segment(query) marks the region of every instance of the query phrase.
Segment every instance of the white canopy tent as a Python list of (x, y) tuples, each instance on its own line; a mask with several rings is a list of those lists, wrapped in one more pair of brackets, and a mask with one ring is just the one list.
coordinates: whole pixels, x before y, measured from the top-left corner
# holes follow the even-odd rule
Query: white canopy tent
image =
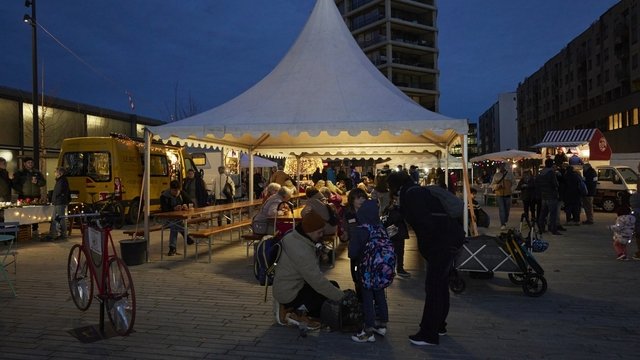
[(364, 54), (349, 32), (333, 0), (317, 0), (309, 19), (293, 46), (273, 71), (258, 83), (237, 97), (217, 107), (189, 118), (159, 126), (146, 128), (148, 142), (150, 137), (184, 145), (222, 148), (249, 153), (250, 172), (253, 172), (253, 153), (282, 157), (289, 156), (356, 157), (362, 155), (383, 157), (411, 152), (446, 150), (456, 142), (462, 143), (465, 159), (468, 126), (466, 119), (454, 119), (426, 110), (404, 94), (379, 71)]
[(406, 154), (391, 156), (388, 157), (389, 160), (376, 164), (377, 169), (382, 168), (387, 165), (392, 168), (398, 165), (403, 165), (403, 167), (408, 168), (411, 164), (429, 171), (430, 168), (457, 169), (462, 169), (462, 159), (450, 155), (445, 158), (440, 158), (433, 154), (422, 153), (420, 154)]

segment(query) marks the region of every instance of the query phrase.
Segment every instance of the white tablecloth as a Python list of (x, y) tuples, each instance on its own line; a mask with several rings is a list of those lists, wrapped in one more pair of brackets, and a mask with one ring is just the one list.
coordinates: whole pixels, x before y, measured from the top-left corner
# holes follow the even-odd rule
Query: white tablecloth
[(16, 208), (6, 208), (3, 210), (4, 214), (4, 222), (18, 222), (22, 225), (51, 221), (54, 211), (54, 206), (50, 205), (37, 205), (33, 206), (27, 206)]

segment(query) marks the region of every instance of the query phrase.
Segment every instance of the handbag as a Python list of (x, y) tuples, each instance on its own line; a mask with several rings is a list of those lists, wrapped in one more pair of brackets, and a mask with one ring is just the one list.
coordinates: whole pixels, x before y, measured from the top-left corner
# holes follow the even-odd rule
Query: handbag
[(224, 186), (222, 191), (223, 197), (224, 195), (226, 199), (229, 200), (233, 199), (233, 191), (232, 186), (229, 182), (229, 179), (227, 175), (225, 186), (224, 184)]

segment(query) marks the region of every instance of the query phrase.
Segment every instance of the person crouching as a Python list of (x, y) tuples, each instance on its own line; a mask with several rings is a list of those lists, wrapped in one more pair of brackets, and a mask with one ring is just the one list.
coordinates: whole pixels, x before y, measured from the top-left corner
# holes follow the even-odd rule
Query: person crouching
[(312, 211), (304, 215), (301, 223), (281, 239), (282, 251), (276, 268), (273, 286), (273, 294), (276, 312), (276, 321), (282, 325), (295, 325), (300, 326), (304, 324), (310, 329), (316, 329), (320, 327), (320, 322), (316, 320), (320, 317), (321, 308), (324, 301), (328, 299), (339, 301), (343, 298), (344, 294), (335, 283), (328, 280), (320, 270), (318, 253), (317, 248), (321, 243), (324, 233), (325, 222), (320, 215)]

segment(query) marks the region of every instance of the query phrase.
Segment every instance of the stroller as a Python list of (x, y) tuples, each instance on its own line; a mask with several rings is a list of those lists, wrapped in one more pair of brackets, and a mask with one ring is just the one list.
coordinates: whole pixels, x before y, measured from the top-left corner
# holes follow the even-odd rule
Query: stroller
[(513, 284), (521, 286), (525, 294), (532, 297), (539, 297), (547, 291), (547, 282), (544, 276), (544, 271), (533, 256), (532, 249), (528, 244), (537, 243), (541, 250), (544, 245), (534, 225), (523, 215), (521, 222), (520, 230), (527, 231), (526, 239), (522, 236), (522, 232), (511, 229), (502, 233), (497, 237), (486, 235), (467, 237), (454, 262), (454, 266), (449, 278), (449, 287), (455, 293), (461, 293), (467, 288), (464, 280), (458, 272), (464, 271), (469, 272), (471, 277), (482, 277), (488, 274), (491, 278), (495, 272), (507, 272), (510, 280)]

